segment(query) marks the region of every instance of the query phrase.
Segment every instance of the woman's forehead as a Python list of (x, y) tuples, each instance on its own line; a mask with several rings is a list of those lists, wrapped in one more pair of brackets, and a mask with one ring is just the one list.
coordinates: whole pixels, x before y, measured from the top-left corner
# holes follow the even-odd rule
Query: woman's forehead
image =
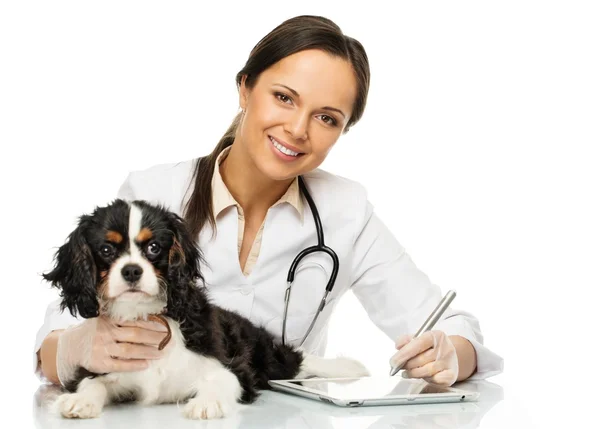
[(352, 108), (356, 95), (356, 78), (351, 64), (344, 59), (319, 50), (305, 50), (286, 57), (264, 71), (259, 78), (261, 84), (269, 86), (277, 84), (284, 85), (291, 88), (297, 92), (303, 102), (319, 105), (326, 105), (341, 109), (348, 117), (351, 113)]

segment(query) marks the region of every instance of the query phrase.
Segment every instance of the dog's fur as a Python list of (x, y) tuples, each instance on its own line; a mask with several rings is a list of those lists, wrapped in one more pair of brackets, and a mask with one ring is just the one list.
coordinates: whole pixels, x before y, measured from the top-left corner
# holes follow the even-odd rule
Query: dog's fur
[[(127, 202), (119, 199), (105, 207), (96, 208), (92, 214), (81, 216), (77, 227), (56, 253), (54, 270), (42, 276), (61, 291), (61, 309), (88, 318), (104, 315), (116, 320), (146, 320), (149, 315), (163, 313), (172, 331), (172, 339), (165, 349), (163, 358), (150, 361), (149, 367), (143, 371), (102, 374), (94, 374), (81, 367), (72, 380), (61, 380), (72, 393), (59, 396), (55, 406), (63, 416), (85, 418), (98, 416), (104, 405), (113, 401), (136, 400), (144, 404), (154, 404), (187, 400), (183, 415), (192, 418), (212, 418), (225, 416), (233, 412), (238, 403), (253, 403), (261, 389), (269, 389), (268, 380), (311, 377), (348, 377), (368, 375), (362, 364), (348, 358), (326, 359), (306, 354), (301, 350), (281, 343), (262, 327), (255, 326), (245, 317), (212, 304), (203, 285), (204, 281), (201, 273), (202, 255), (181, 218), (163, 207), (142, 201)], [(124, 266), (135, 267), (140, 276), (138, 280), (125, 279)]]

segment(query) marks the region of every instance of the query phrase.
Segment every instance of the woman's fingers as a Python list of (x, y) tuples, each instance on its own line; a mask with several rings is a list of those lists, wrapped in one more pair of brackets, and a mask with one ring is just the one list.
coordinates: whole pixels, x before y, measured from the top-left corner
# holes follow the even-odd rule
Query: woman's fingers
[(162, 353), (155, 347), (146, 345), (129, 343), (114, 343), (106, 346), (106, 351), (109, 356), (113, 358), (130, 360), (135, 359), (158, 359), (162, 357)]
[(441, 371), (445, 370), (444, 365), (437, 361), (432, 361), (422, 366), (410, 369), (405, 369), (402, 375), (405, 378), (430, 378), (434, 376)]
[(433, 384), (444, 386), (449, 386), (453, 385), (456, 380), (456, 373), (448, 369), (440, 371), (431, 377), (425, 378), (425, 382), (426, 381)]
[(397, 339), (395, 343), (395, 348), (398, 350), (410, 342), (413, 338), (411, 335), (403, 335)]
[(407, 343), (394, 355), (390, 361), (392, 365), (405, 370), (401, 375), (405, 378), (413, 378), (424, 379), (430, 383), (445, 386), (451, 386), (457, 379), (458, 370), (456, 352), (454, 346), (443, 331), (430, 331)]
[(409, 360), (429, 349), (433, 346), (434, 340), (432, 332), (430, 331), (417, 338), (414, 338), (409, 342), (400, 348), (398, 352), (394, 354), (390, 360), (391, 365), (398, 368), (403, 368), (404, 364)]
[(117, 327), (135, 327), (153, 331), (162, 332), (168, 332), (167, 328), (163, 325), (157, 322), (151, 321), (141, 321), (137, 320), (135, 321), (123, 321), (116, 324)]
[(105, 367), (107, 368), (107, 372), (125, 372), (140, 371), (144, 370), (148, 368), (149, 364), (147, 360), (133, 359), (117, 359), (107, 358), (104, 363)]
[(432, 348), (431, 348), (407, 361), (403, 367), (406, 370), (408, 370), (424, 366), (425, 365), (436, 360), (438, 356), (438, 351)]
[(153, 330), (145, 329), (141, 327), (133, 327), (123, 326), (114, 329), (114, 341), (121, 343), (130, 343), (143, 344), (155, 346), (158, 346), (165, 337), (167, 333), (166, 331), (161, 332)]

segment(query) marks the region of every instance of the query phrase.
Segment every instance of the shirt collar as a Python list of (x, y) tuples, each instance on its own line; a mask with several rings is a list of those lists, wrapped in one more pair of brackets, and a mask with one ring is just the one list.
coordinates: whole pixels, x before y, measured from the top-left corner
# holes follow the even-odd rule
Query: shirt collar
[[(222, 178), (219, 167), (228, 155), (231, 145), (220, 152), (217, 158), (212, 178), (212, 193), (213, 215), (215, 219), (224, 210), (233, 205), (240, 207), (229, 191)], [(284, 203), (289, 203), (298, 213), (302, 224), (304, 217), (304, 207), (299, 185), (298, 177), (296, 177), (284, 194), (278, 201), (274, 203), (272, 207)]]

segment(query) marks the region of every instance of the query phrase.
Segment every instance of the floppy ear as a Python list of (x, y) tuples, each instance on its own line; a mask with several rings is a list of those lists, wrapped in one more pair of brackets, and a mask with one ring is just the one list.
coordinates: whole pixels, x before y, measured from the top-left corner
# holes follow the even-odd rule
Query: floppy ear
[(169, 267), (168, 271), (169, 279), (178, 283), (182, 281), (188, 282), (198, 280), (204, 281), (200, 268), (203, 258), (200, 250), (183, 219), (175, 213), (170, 212), (169, 217), (171, 229), (174, 233), (174, 241), (169, 253)]
[[(207, 303), (207, 299), (202, 289), (205, 280), (201, 272), (201, 264), (205, 262), (199, 247), (183, 219), (175, 213), (167, 211), (169, 220), (169, 228), (174, 233), (173, 242), (168, 256), (168, 272), (167, 276), (168, 284), (166, 291), (167, 298), (166, 315), (181, 323), (187, 320), (190, 314), (198, 314)], [(202, 284), (197, 284), (198, 279)]]
[(53, 270), (41, 275), (45, 280), (51, 282), (52, 286), (58, 288), (62, 297), (61, 310), (68, 308), (71, 314), (76, 317), (76, 311), (84, 318), (96, 317), (99, 313), (99, 307), (96, 290), (97, 278), (97, 270), (91, 250), (84, 236), (84, 231), (91, 227), (91, 215), (80, 216), (79, 225), (69, 236), (66, 243), (59, 248), (55, 256), (55, 266)]

